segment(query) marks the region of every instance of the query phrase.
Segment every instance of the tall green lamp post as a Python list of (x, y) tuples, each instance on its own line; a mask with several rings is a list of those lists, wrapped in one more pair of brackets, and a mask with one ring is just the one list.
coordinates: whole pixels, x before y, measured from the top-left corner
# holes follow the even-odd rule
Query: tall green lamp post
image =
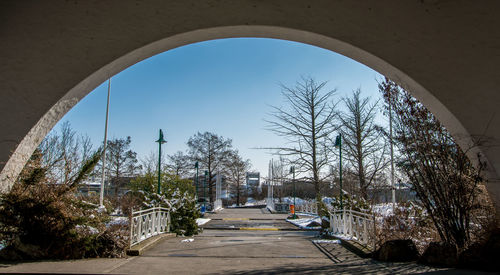
[(159, 149), (158, 168), (158, 184), (157, 193), (160, 194), (161, 182), (161, 145), (167, 142), (167, 141), (164, 140), (164, 136), (162, 131), (160, 128), (159, 133), (159, 138), (156, 142), (160, 143), (159, 144)]
[(343, 200), (342, 175), (342, 138), (340, 133), (336, 138), (334, 146), (339, 148), (339, 154), (340, 162), (339, 160), (340, 168), (339, 174), (340, 188), (340, 204), (342, 211), (343, 209)]
[(198, 173), (199, 165), (198, 161), (196, 162), (195, 163), (196, 172), (195, 187), (196, 192), (195, 194), (195, 198), (198, 198)]
[(293, 185), (293, 202), (294, 208), (293, 219), (294, 219), (298, 218), (295, 212), (296, 210), (296, 191), (295, 174), (295, 170), (294, 166), (291, 166), (290, 169), (290, 173), (294, 174), (293, 175), (293, 181), (292, 179)]

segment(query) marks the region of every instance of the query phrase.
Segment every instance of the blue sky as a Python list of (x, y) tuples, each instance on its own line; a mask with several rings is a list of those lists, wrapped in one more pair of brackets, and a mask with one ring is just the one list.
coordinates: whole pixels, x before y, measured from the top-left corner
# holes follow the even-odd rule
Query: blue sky
[[(282, 40), (253, 38), (237, 38), (208, 41), (189, 45), (168, 51), (138, 63), (112, 77), (108, 138), (132, 137), (132, 148), (141, 158), (153, 151), (157, 152), (158, 129), (163, 129), (167, 143), (161, 150), (167, 154), (187, 150), (186, 141), (196, 132), (210, 131), (233, 140), (233, 146), (238, 149), (243, 157), (251, 160), (254, 169), (266, 175), (268, 161), (273, 157), (266, 151), (251, 148), (276, 146), (285, 141), (265, 129), (266, 125), (264, 119), (269, 118), (270, 106), (283, 106), (280, 83), (290, 87), (303, 76), (311, 76), (319, 82), (328, 81), (325, 89), (337, 89), (336, 100), (349, 95), (354, 89), (361, 88), (363, 96), (369, 96), (375, 101), (379, 96), (376, 80), (383, 77), (368, 67), (341, 55), (314, 46)], [(78, 103), (53, 129), (58, 130), (62, 122), (69, 121), (76, 132), (89, 134), (96, 148), (103, 140), (107, 82), (98, 87)]]

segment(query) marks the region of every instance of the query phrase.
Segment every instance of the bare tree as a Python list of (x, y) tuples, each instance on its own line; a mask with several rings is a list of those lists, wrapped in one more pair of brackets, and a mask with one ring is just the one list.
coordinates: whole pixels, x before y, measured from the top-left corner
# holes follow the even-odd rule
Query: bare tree
[[(131, 139), (130, 135), (126, 138), (117, 138), (110, 140), (108, 140), (107, 145), (106, 163), (108, 171), (115, 188), (115, 194), (117, 194), (120, 187), (123, 187), (124, 182), (120, 178), (127, 177), (133, 177), (137, 175), (142, 168), (140, 164), (138, 164), (137, 153), (130, 149)], [(102, 160), (99, 164), (102, 168)], [(100, 172), (100, 169), (96, 170)]]
[(308, 174), (310, 179), (314, 185), (316, 194), (318, 197), (320, 192), (321, 172), (328, 164), (332, 153), (329, 149), (329, 137), (336, 128), (333, 122), (336, 116), (335, 104), (332, 103), (331, 98), (335, 93), (335, 89), (322, 94), (321, 90), (327, 82), (317, 83), (311, 78), (302, 78), (302, 81), (296, 83), (295, 87), (287, 87), (282, 84), (282, 94), (289, 108), (283, 108), (272, 106), (273, 110), (271, 115), (274, 120), (266, 120), (269, 125), (268, 129), (280, 136), (285, 137), (289, 142), (285, 145), (281, 147), (267, 148), (274, 149), (276, 154), (287, 157), (296, 167), (297, 172), (304, 172)]
[(208, 184), (210, 201), (214, 202), (214, 195), (213, 188), (215, 184), (215, 180), (212, 180), (212, 176), (218, 168), (222, 168), (224, 162), (231, 150), (232, 146), (232, 140), (209, 132), (202, 133), (198, 132), (194, 136), (190, 137), (187, 144), (188, 146), (188, 154), (192, 161), (193, 162), (199, 161), (200, 168), (208, 170)]
[(274, 180), (275, 188), (274, 190), (275, 194), (281, 203), (285, 192), (284, 184), (289, 174), (289, 171), (287, 165), (288, 161), (282, 156), (277, 160), (272, 160), (273, 166), (272, 173), (273, 173), (272, 177)]
[(361, 89), (354, 90), (351, 97), (343, 98), (347, 111), (339, 114), (339, 120), (342, 126), (340, 129), (343, 139), (343, 149), (346, 153), (346, 159), (353, 168), (352, 171), (358, 180), (361, 196), (365, 199), (369, 198), (367, 193), (368, 187), (376, 180), (380, 173), (389, 163), (386, 154), (387, 147), (384, 138), (383, 131), (379, 130), (382, 127), (375, 125), (375, 119), (378, 108), (377, 103), (370, 104), (370, 97), (361, 98)]
[(189, 156), (178, 150), (175, 154), (167, 156), (168, 163), (167, 164), (167, 169), (171, 170), (174, 174), (182, 178), (187, 176), (189, 172), (194, 166)]
[[(158, 152), (156, 151), (151, 151), (145, 156), (140, 158), (139, 160), (142, 171), (141, 172), (142, 175), (149, 174), (154, 174), (156, 175), (158, 171)], [(162, 166), (162, 171), (166, 170), (165, 165), (166, 161), (166, 157), (163, 153), (161, 157), (161, 162), (164, 166), (163, 168)]]
[(92, 144), (88, 135), (78, 135), (71, 127), (70, 123), (67, 121), (62, 124), (59, 132), (54, 132), (47, 136), (41, 143), (38, 148), (41, 155), (42, 156), (43, 166), (47, 168), (47, 178), (53, 182), (64, 184), (68, 184), (69, 182), (73, 182), (77, 174), (79, 168), (94, 155), (95, 151), (92, 148)]
[(225, 161), (224, 165), (226, 169), (228, 176), (229, 183), (231, 184), (231, 190), (235, 192), (236, 196), (236, 204), (239, 205), (243, 190), (243, 185), (246, 179), (246, 173), (250, 169), (251, 165), (249, 159), (245, 160), (240, 156), (237, 150), (229, 152)]

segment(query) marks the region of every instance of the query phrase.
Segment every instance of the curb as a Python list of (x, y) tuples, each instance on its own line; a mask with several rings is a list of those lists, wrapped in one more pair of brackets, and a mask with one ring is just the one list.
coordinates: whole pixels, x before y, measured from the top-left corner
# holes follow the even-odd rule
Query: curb
[(174, 233), (162, 233), (164, 234), (157, 235), (150, 238), (140, 243), (135, 245), (127, 250), (126, 253), (129, 256), (138, 256), (142, 255), (144, 251), (151, 247), (162, 239), (171, 238), (175, 237), (177, 235)]

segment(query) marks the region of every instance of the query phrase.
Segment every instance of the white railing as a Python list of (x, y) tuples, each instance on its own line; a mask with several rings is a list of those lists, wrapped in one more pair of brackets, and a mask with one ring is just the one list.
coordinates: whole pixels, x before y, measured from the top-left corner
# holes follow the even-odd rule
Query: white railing
[(344, 237), (351, 238), (361, 244), (369, 248), (373, 249), (375, 246), (375, 221), (374, 216), (364, 213), (356, 211), (350, 210), (339, 210), (330, 212), (330, 232), (335, 235), (341, 235), (338, 237)]
[(133, 212), (130, 221), (130, 246), (135, 245), (153, 236), (170, 231), (170, 214), (168, 209), (159, 207), (155, 207), (149, 209)]
[(317, 203), (313, 202), (314, 203), (306, 203), (295, 206), (295, 211), (301, 213), (316, 215), (318, 214), (318, 210)]

